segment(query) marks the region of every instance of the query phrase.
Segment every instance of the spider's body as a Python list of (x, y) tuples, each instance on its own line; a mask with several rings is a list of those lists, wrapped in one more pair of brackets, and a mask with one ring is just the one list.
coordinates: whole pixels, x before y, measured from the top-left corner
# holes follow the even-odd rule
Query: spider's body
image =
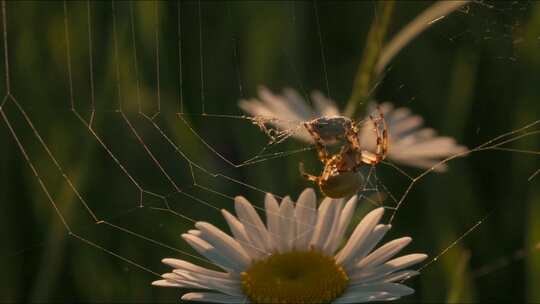
[(354, 158), (354, 154), (349, 152), (350, 153), (340, 153), (333, 156), (326, 162), (323, 171), (316, 181), (315, 181), (323, 194), (329, 197), (336, 198), (344, 197), (354, 195), (363, 184), (363, 179), (362, 175), (357, 173), (356, 170), (349, 170), (347, 169), (353, 167), (356, 162)]
[(323, 116), (304, 123), (305, 128), (307, 129), (310, 134), (314, 137), (313, 134), (317, 134), (318, 138), (325, 144), (334, 144), (343, 140), (346, 139), (347, 130), (352, 129), (353, 123), (351, 119), (343, 116)]
[[(305, 123), (304, 126), (313, 138), (318, 152), (318, 157), (325, 166), (320, 176), (316, 176), (305, 173), (301, 163), (300, 170), (301, 174), (307, 179), (316, 183), (325, 195), (332, 198), (340, 198), (353, 195), (359, 191), (364, 182), (362, 177), (358, 172), (359, 168), (365, 164), (375, 165), (381, 161), (386, 157), (388, 146), (388, 140), (387, 127), (382, 112), (379, 111), (379, 119), (375, 120), (370, 116), (370, 118), (374, 125), (374, 130), (377, 135), (377, 148), (375, 153), (361, 149), (358, 134), (358, 129), (355, 123), (350, 119), (342, 116), (326, 117), (318, 118)], [(339, 153), (333, 155), (329, 155), (324, 144), (334, 143), (338, 141), (345, 141)]]

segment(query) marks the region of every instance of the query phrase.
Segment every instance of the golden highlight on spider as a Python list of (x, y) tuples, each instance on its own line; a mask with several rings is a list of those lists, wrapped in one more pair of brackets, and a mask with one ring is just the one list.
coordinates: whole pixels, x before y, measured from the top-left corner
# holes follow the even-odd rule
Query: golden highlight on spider
[[(324, 195), (333, 198), (340, 198), (350, 196), (356, 194), (360, 189), (364, 182), (363, 176), (357, 172), (363, 164), (375, 165), (385, 159), (388, 149), (388, 135), (387, 126), (384, 118), (384, 114), (378, 109), (379, 117), (375, 120), (370, 114), (369, 119), (373, 124), (377, 139), (375, 153), (361, 149), (358, 126), (356, 122), (349, 118), (343, 116), (321, 117), (305, 122), (304, 126), (314, 140), (318, 156), (324, 167), (322, 173), (318, 176), (312, 175), (305, 172), (303, 163), (299, 164), (300, 173), (308, 180), (317, 184)], [(341, 147), (338, 153), (330, 154), (327, 149), (327, 145), (332, 145), (337, 143), (341, 143)]]

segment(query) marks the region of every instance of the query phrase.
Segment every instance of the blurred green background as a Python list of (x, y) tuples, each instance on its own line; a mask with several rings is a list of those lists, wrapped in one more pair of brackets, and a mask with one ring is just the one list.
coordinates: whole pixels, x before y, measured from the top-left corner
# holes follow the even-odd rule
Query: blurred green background
[[(266, 147), (267, 139), (249, 120), (200, 115), (204, 113), (239, 116), (238, 99), (254, 97), (260, 84), (277, 91), (290, 86), (305, 94), (317, 89), (331, 96), (343, 108), (351, 90), (371, 21), (379, 15), (374, 2), (276, 2), (60, 2), (6, 2), (5, 7), (6, 58), (0, 61), (0, 71), (9, 68), (9, 88), (6, 73), (0, 73), (0, 92), (6, 96), (0, 130), (0, 249), (0, 302), (177, 302), (182, 291), (149, 286), (156, 276), (141, 267), (159, 274), (168, 270), (159, 259), (171, 256), (196, 261), (173, 248), (193, 253), (179, 237), (194, 224), (189, 219), (208, 220), (225, 227), (218, 208), (233, 209), (230, 197), (241, 194), (260, 205), (263, 194), (231, 180), (235, 180), (278, 194), (296, 197), (307, 184), (296, 170), (300, 160), (315, 170), (319, 165), (312, 150), (236, 168), (208, 149), (190, 128), (228, 160), (239, 164)], [(418, 291), (401, 301), (444, 302), (495, 301), (540, 302), (540, 252), (534, 249), (540, 242), (540, 176), (528, 180), (540, 167), (538, 155), (500, 151), (484, 151), (451, 161), (449, 173), (428, 175), (416, 183), (398, 214), (389, 238), (410, 234), (414, 240), (406, 252), (425, 252), (434, 257), (489, 213), (488, 219), (424, 271), (422, 275), (407, 282)], [(470, 147), (540, 118), (540, 5), (536, 2), (489, 2), (473, 3), (439, 21), (409, 45), (393, 60), (374, 96), (379, 100), (388, 100), (424, 116), (426, 124)], [(432, 3), (425, 1), (397, 2), (391, 19), (390, 36)], [(390, 167), (378, 166), (377, 175), (392, 194), (401, 195), (410, 182)], [(540, 136), (532, 135), (505, 147), (538, 151)], [(74, 192), (36, 136), (37, 131), (82, 199)], [(299, 143), (290, 141), (268, 148), (270, 154), (304, 147)], [(40, 179), (36, 178), (14, 140), (19, 139)], [(74, 234), (70, 235), (51, 204), (52, 200)], [(361, 204), (357, 218), (374, 206)], [(20, 105), (34, 125), (30, 126), (16, 105)], [(177, 152), (160, 132), (179, 145)], [(403, 167), (412, 176), (422, 171)], [(66, 29), (70, 42), (66, 49)], [(10, 122), (15, 138), (5, 122)], [(161, 167), (149, 156), (146, 147)]]

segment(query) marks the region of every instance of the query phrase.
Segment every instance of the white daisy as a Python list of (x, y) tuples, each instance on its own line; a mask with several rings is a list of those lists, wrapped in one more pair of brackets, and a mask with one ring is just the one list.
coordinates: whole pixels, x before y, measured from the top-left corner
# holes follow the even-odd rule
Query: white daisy
[[(396, 108), (389, 102), (383, 102), (379, 106), (385, 117), (388, 127), (389, 145), (388, 158), (398, 163), (421, 168), (431, 168), (443, 159), (466, 151), (466, 147), (456, 143), (454, 138), (443, 136), (437, 136), (437, 132), (433, 129), (423, 127), (423, 119), (418, 115), (412, 114), (409, 108), (402, 107)], [(312, 142), (312, 138), (300, 123), (324, 116), (337, 116), (342, 115), (334, 101), (326, 97), (318, 91), (313, 92), (311, 96), (314, 105), (313, 109), (294, 89), (285, 89), (282, 95), (276, 95), (262, 86), (259, 90), (259, 99), (241, 100), (239, 105), (243, 110), (251, 115), (264, 118), (280, 130), (293, 130), (291, 136), (306, 142)], [(360, 141), (366, 150), (375, 151), (376, 137), (372, 129), (374, 127), (369, 123), (364, 123), (360, 133)], [(436, 166), (435, 171), (446, 171), (446, 164)], [(375, 105), (371, 104), (367, 112), (376, 115)]]
[(163, 279), (151, 283), (156, 286), (206, 290), (201, 292), (190, 292), (183, 295), (181, 300), (220, 303), (350, 303), (394, 300), (413, 293), (412, 289), (400, 283), (404, 280), (418, 274), (416, 270), (405, 270), (428, 257), (424, 254), (411, 254), (395, 258), (393, 257), (411, 241), (410, 237), (395, 239), (374, 250), (391, 225), (379, 224), (384, 208), (378, 208), (366, 215), (354, 230), (350, 238), (342, 244), (345, 233), (354, 213), (357, 201), (356, 196), (345, 202), (341, 199), (325, 198), (318, 209), (316, 205), (316, 196), (314, 190), (308, 188), (300, 195), (296, 204), (287, 196), (279, 204), (272, 194), (267, 194), (265, 201), (266, 226), (253, 207), (243, 196), (235, 197), (236, 216), (222, 209), (233, 236), (228, 235), (208, 222), (195, 223), (197, 230), (191, 230), (182, 236), (192, 247), (222, 270), (210, 270), (182, 260), (171, 258), (162, 259), (164, 263), (173, 268), (172, 272), (163, 274)]

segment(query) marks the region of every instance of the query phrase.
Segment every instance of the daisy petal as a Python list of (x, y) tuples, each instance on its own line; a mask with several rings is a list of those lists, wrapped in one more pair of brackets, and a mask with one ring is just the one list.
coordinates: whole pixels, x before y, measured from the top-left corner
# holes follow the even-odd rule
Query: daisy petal
[(338, 238), (337, 234), (339, 229), (340, 219), (344, 203), (342, 199), (338, 200), (334, 200), (335, 207), (334, 216), (332, 220), (332, 225), (330, 230), (325, 239), (322, 251), (328, 255), (332, 255), (335, 251), (334, 244), (339, 245), (337, 238)]
[(437, 134), (435, 130), (431, 128), (422, 128), (411, 133), (403, 135), (402, 137), (396, 138), (394, 144), (399, 146), (401, 148), (406, 149), (414, 146), (416, 143), (423, 142), (430, 140), (436, 136)]
[(404, 237), (402, 238), (393, 240), (387, 243), (370, 254), (359, 262), (356, 267), (358, 268), (371, 267), (375, 267), (385, 262), (394, 256), (412, 241), (412, 238), (408, 237)]
[(256, 259), (260, 257), (264, 252), (264, 250), (255, 246), (248, 237), (243, 224), (234, 216), (224, 209), (222, 209), (222, 214), (227, 222), (232, 233), (235, 238), (249, 255), (252, 259)]
[(241, 100), (239, 103), (239, 107), (246, 112), (254, 116), (271, 117), (273, 117), (273, 115), (261, 102), (256, 99), (250, 99), (248, 100)]
[(393, 282), (406, 280), (420, 274), (421, 273), (415, 270), (404, 270), (406, 271), (401, 271), (393, 273), (385, 277), (383, 282), (387, 283), (391, 283)]
[(382, 265), (381, 266), (387, 265), (388, 266), (392, 268), (392, 272), (408, 267), (421, 262), (427, 258), (427, 254), (410, 254), (408, 255), (402, 256), (389, 261)]
[(315, 117), (312, 109), (307, 105), (303, 97), (299, 95), (299, 94), (296, 90), (289, 88), (285, 88), (283, 91), (283, 95), (286, 99), (286, 103), (291, 107), (294, 113), (303, 119), (307, 120)]
[(355, 291), (347, 291), (346, 293), (331, 303), (336, 304), (342, 304), (370, 302), (375, 301), (379, 301), (389, 297), (395, 297), (387, 292), (373, 291), (369, 292)]
[(363, 292), (380, 291), (388, 293), (397, 296), (404, 296), (409, 295), (414, 293), (414, 289), (408, 287), (402, 284), (396, 283), (377, 283), (375, 284), (370, 284), (356, 285), (350, 286), (350, 291), (353, 292), (355, 291), (359, 292)]
[(427, 255), (423, 254), (411, 254), (402, 256), (389, 261), (381, 265), (371, 268), (361, 268), (355, 267), (351, 273), (350, 278), (351, 282), (360, 282), (367, 281), (382, 280), (388, 275), (421, 262), (427, 258)]
[(243, 294), (238, 280), (232, 280), (228, 279), (218, 278), (207, 276), (201, 274), (197, 274), (186, 272), (182, 270), (174, 270), (174, 273), (180, 276), (189, 276), (192, 281), (200, 285), (206, 286), (210, 289), (216, 290), (229, 295), (233, 295), (242, 296)]
[(338, 109), (334, 102), (330, 99), (325, 96), (320, 92), (318, 91), (314, 91), (311, 96), (316, 108), (317, 112), (322, 116), (339, 116), (340, 114)]
[(460, 153), (467, 150), (462, 146), (457, 145), (455, 139), (448, 137), (437, 137), (435, 138), (416, 143), (413, 148), (406, 150), (402, 151), (401, 155), (418, 158), (419, 157), (425, 157), (436, 158), (445, 157)]
[[(409, 114), (410, 110), (407, 108), (399, 108), (394, 111), (394, 105), (390, 102), (383, 102), (379, 104), (379, 107), (384, 114), (386, 118), (386, 119), (390, 121), (399, 119)], [(375, 103), (371, 103), (368, 108), (369, 108), (369, 112), (373, 112), (376, 111), (376, 105)], [(405, 111), (400, 111), (403, 110)]]
[(390, 122), (388, 127), (392, 128), (394, 138), (399, 138), (413, 131), (419, 127), (423, 125), (423, 118), (417, 115), (411, 115), (407, 117), (395, 122)]
[(198, 222), (194, 225), (203, 233), (204, 238), (224, 256), (235, 264), (245, 269), (250, 264), (251, 260), (240, 244), (233, 238), (216, 227), (209, 223), (203, 222)]
[(166, 273), (161, 276), (166, 280), (181, 285), (181, 288), (191, 288), (204, 289), (208, 289), (210, 288), (206, 285), (202, 285), (198, 282), (192, 277), (181, 276), (177, 274), (173, 273)]
[(347, 268), (348, 264), (352, 263), (357, 253), (358, 249), (361, 249), (368, 239), (369, 235), (380, 220), (384, 212), (384, 208), (377, 208), (365, 216), (355, 229), (353, 233), (348, 241), (344, 247), (338, 254), (336, 257), (336, 263), (342, 265)]
[(393, 159), (397, 162), (411, 166), (424, 169), (429, 169), (434, 167), (433, 171), (438, 172), (445, 172), (448, 168), (449, 167), (445, 164), (440, 164), (441, 161), (437, 159), (417, 158), (409, 158), (403, 157), (399, 156), (401, 157), (396, 157)]
[(320, 206), (318, 212), (318, 216), (312, 239), (309, 246), (322, 250), (324, 245), (336, 219), (337, 211), (337, 207), (339, 206), (338, 201), (327, 197), (323, 201)]
[(351, 258), (351, 262), (346, 267), (346, 269), (349, 270), (354, 267), (355, 264), (373, 250), (379, 242), (390, 229), (392, 225), (387, 225), (379, 224), (374, 228), (372, 232), (368, 237), (367, 241), (361, 247), (357, 249), (355, 255)]
[(314, 191), (312, 188), (308, 188), (302, 192), (298, 199), (295, 210), (296, 222), (297, 228), (296, 226), (295, 249), (298, 250), (308, 250), (309, 241), (311, 240), (314, 228), (315, 223), (317, 219), (316, 196)]
[(280, 235), (279, 234), (279, 217), (280, 211), (279, 205), (277, 201), (273, 195), (268, 192), (265, 197), (265, 201), (266, 219), (268, 230), (272, 243), (272, 249), (278, 249), (279, 239)]
[(235, 199), (235, 208), (239, 219), (242, 223), (246, 231), (248, 237), (254, 245), (258, 248), (264, 249), (266, 251), (271, 251), (272, 247), (270, 243), (270, 237), (262, 221), (251, 204), (242, 196), (236, 196)]
[(184, 301), (195, 301), (209, 303), (248, 303), (248, 299), (244, 296), (233, 296), (220, 294), (216, 293), (200, 292), (194, 292), (185, 294), (180, 298)]
[(234, 270), (236, 272), (240, 273), (243, 269), (238, 267), (233, 263), (218, 252), (215, 248), (207, 242), (193, 235), (189, 234), (183, 234), (182, 237), (184, 240), (200, 254), (207, 258), (217, 265), (224, 269), (228, 271)]
[(287, 100), (282, 97), (278, 95), (274, 95), (271, 91), (264, 87), (259, 87), (259, 96), (266, 104), (270, 108), (273, 113), (279, 113), (280, 115), (275, 117), (282, 118), (286, 120), (294, 120), (298, 122), (304, 121), (309, 119), (312, 113), (306, 112), (298, 112), (291, 108), (290, 104)]
[(154, 286), (163, 287), (172, 287), (181, 288), (186, 286), (176, 282), (175, 282), (164, 279), (160, 280), (157, 280), (152, 282), (153, 287)]
[(404, 135), (400, 137), (395, 139), (395, 144), (399, 145), (400, 147), (409, 148), (413, 146), (417, 143), (432, 140), (437, 134), (435, 130), (430, 128), (424, 128)]
[(395, 301), (401, 298), (401, 297), (393, 295), (380, 295), (382, 296), (378, 296), (374, 299), (367, 302), (378, 301)]
[[(390, 103), (385, 102), (379, 106), (384, 114), (388, 127), (389, 139), (391, 148), (388, 152), (388, 158), (394, 161), (411, 166), (422, 168), (431, 168), (441, 160), (447, 157), (461, 153), (466, 152), (466, 147), (457, 144), (453, 138), (449, 137), (438, 137), (436, 132), (430, 128), (423, 128), (423, 117), (413, 114), (410, 109), (402, 107), (394, 109)], [(372, 124), (366, 122), (361, 130), (360, 136), (364, 148), (373, 152), (376, 147), (376, 138), (372, 130)], [(376, 114), (375, 103), (369, 106), (369, 113)], [(440, 165), (433, 170), (441, 172), (446, 170), (446, 166)]]
[(196, 273), (204, 274), (204, 275), (222, 278), (227, 278), (229, 275), (226, 273), (212, 270), (204, 268), (186, 261), (177, 259), (170, 258), (161, 259), (163, 263), (175, 269), (180, 269)]
[(356, 195), (349, 199), (340, 214), (339, 219), (338, 225), (335, 232), (332, 237), (328, 239), (327, 243), (325, 245), (325, 251), (329, 253), (329, 254), (333, 254), (341, 243), (343, 239), (343, 237), (355, 211), (357, 202), (357, 197)]
[(415, 270), (404, 270), (402, 271), (398, 271), (394, 273), (387, 273), (383, 272), (379, 273), (370, 272), (370, 275), (362, 278), (363, 279), (358, 279), (358, 276), (351, 277), (351, 285), (373, 284), (378, 283), (392, 283), (398, 281), (403, 282), (401, 281), (407, 280), (421, 273)]
[(188, 233), (196, 236), (201, 237), (202, 234), (201, 231), (195, 229), (192, 229), (188, 230)]
[(282, 201), (280, 207), (280, 217), (279, 232), (280, 230), (279, 239), (280, 237), (279, 246), (279, 251), (283, 253), (291, 251), (295, 235), (296, 224), (294, 214), (294, 206), (292, 202), (289, 197), (285, 197)]

